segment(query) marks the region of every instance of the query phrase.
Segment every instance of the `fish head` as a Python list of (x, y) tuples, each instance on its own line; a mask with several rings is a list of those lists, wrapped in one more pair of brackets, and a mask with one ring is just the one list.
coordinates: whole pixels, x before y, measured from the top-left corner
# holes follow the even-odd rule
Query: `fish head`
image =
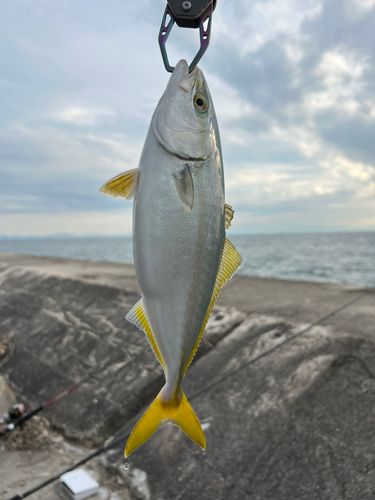
[(211, 97), (206, 80), (202, 71), (197, 66), (190, 74), (186, 60), (181, 60), (176, 66), (171, 76), (165, 91), (156, 109), (153, 122), (156, 135), (159, 143), (171, 153), (184, 159), (197, 160), (205, 160), (215, 154), (217, 147), (216, 143), (218, 132), (216, 117)]

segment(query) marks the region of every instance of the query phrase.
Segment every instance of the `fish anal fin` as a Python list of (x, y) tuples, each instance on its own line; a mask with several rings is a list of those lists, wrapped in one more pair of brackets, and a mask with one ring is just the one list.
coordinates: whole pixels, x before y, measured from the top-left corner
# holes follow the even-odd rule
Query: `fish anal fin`
[(181, 172), (173, 174), (173, 178), (175, 183), (176, 190), (183, 204), (187, 209), (190, 213), (192, 211), (194, 203), (194, 188), (193, 181), (190, 169), (187, 163), (184, 168)]
[(180, 398), (165, 402), (162, 401), (162, 390), (158, 395), (137, 423), (129, 436), (126, 446), (124, 454), (126, 458), (135, 450), (151, 437), (154, 432), (165, 423), (169, 422), (179, 427), (191, 440), (197, 444), (204, 450), (205, 448), (205, 439), (201, 425), (182, 390), (181, 389)]
[(102, 186), (99, 191), (102, 193), (107, 194), (113, 197), (121, 197), (130, 200), (134, 195), (137, 189), (138, 183), (139, 173), (139, 169), (134, 169), (122, 173), (118, 175), (111, 179)]
[(230, 205), (226, 204), (225, 205), (224, 218), (225, 226), (225, 230), (229, 228), (231, 224), (232, 218), (233, 220), (234, 211)]
[(217, 298), (224, 284), (231, 279), (234, 274), (241, 266), (243, 261), (242, 258), (230, 241), (225, 238), (220, 262), (214, 288), (208, 308), (198, 336), (184, 368), (183, 377), (193, 358), (201, 340), (202, 335)]
[(155, 338), (148, 320), (144, 306), (142, 297), (133, 307), (126, 316), (125, 319), (136, 326), (140, 329), (144, 331), (153, 350), (155, 354), (163, 368), (165, 368), (163, 359), (160, 352), (158, 345)]

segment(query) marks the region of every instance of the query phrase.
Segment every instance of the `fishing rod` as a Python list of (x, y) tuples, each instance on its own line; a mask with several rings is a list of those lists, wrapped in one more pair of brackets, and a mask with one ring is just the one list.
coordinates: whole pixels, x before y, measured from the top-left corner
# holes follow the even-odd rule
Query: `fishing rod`
[[(0, 431), (0, 437), (2, 437), (16, 428), (22, 426), (28, 420), (40, 412), (49, 407), (64, 397), (70, 394), (81, 386), (94, 375), (103, 371), (108, 367), (104, 366), (102, 368), (93, 370), (80, 381), (74, 384), (38, 407), (25, 414), (25, 407), (21, 404), (15, 405), (10, 408), (6, 417), (0, 421), (0, 424), (8, 424), (6, 428), (2, 431)], [(113, 362), (117, 362), (116, 358)]]
[(23, 405), (14, 405), (9, 411), (9, 416), (4, 423), (8, 423), (7, 427), (2, 431), (0, 433), (0, 437), (4, 436), (9, 432), (13, 430), (17, 427), (22, 426), (26, 421), (30, 419), (35, 415), (52, 405), (59, 400), (79, 388), (83, 381), (79, 382), (81, 383), (76, 383), (56, 396), (52, 398), (45, 403), (36, 408), (28, 413), (21, 415), (25, 412)]
[[(37, 414), (55, 403), (59, 400), (68, 395), (77, 389), (94, 375), (103, 371), (108, 367), (104, 366), (100, 369), (95, 369), (90, 372), (82, 379), (49, 400), (28, 413), (25, 414), (26, 410), (23, 404), (17, 404), (13, 406), (8, 410), (8, 414), (2, 419), (0, 421), (0, 425), (4, 424), (8, 424), (6, 428), (0, 432), (0, 437), (2, 437), (16, 428), (22, 426), (28, 420)], [(98, 345), (106, 339), (103, 338)], [(113, 362), (114, 364), (117, 360), (116, 358)], [(120, 360), (119, 356), (118, 360)]]
[[(361, 294), (340, 307), (299, 331), (295, 334), (281, 342), (275, 346), (253, 358), (247, 362), (198, 391), (191, 396), (189, 396), (189, 400), (192, 400), (211, 389), (215, 386), (226, 380), (248, 366), (253, 364), (270, 354), (283, 347), (294, 339), (298, 337), (344, 310), (360, 300), (367, 294), (362, 292)], [(8, 500), (22, 500), (27, 497), (40, 490), (57, 480), (64, 474), (73, 470), (124, 441), (129, 437), (130, 431), (127, 432), (116, 438), (106, 445), (87, 456), (78, 462), (72, 465), (68, 468), (58, 473), (41, 483), (21, 494), (16, 495)], [(126, 425), (127, 427), (145, 410), (141, 410), (138, 414), (131, 419)]]

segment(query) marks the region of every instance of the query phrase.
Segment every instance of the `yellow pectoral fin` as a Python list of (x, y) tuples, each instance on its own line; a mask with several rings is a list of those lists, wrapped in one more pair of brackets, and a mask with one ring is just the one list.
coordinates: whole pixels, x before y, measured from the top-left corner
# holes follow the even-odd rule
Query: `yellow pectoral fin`
[(139, 169), (134, 169), (122, 173), (113, 178), (106, 183), (98, 190), (102, 193), (107, 194), (113, 197), (120, 197), (125, 198), (129, 200), (133, 197), (137, 189), (138, 183), (139, 173)]
[(181, 390), (182, 396), (180, 400), (174, 400), (163, 403), (161, 397), (162, 390), (137, 423), (130, 435), (127, 442), (124, 454), (126, 458), (135, 450), (140, 446), (166, 421), (168, 421), (179, 427), (187, 436), (204, 450), (205, 448), (205, 439), (202, 428), (199, 421), (189, 403), (185, 395)]
[(186, 371), (190, 364), (200, 343), (203, 332), (216, 300), (222, 287), (235, 273), (241, 266), (243, 261), (242, 258), (230, 241), (225, 238), (219, 267), (214, 288), (208, 308), (198, 336), (188, 359), (185, 365), (183, 376), (185, 375)]

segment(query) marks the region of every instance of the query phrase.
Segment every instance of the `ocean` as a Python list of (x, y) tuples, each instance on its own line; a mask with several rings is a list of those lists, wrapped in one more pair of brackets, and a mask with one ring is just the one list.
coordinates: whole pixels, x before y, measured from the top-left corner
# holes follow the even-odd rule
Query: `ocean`
[[(320, 282), (350, 284), (375, 287), (375, 232), (353, 233), (315, 233), (293, 234), (251, 235), (227, 235), (245, 260), (239, 273), (244, 275)], [(21, 239), (0, 239), (0, 252), (8, 252), (41, 256), (50, 256), (98, 261), (133, 263), (132, 246), (131, 237), (115, 236), (111, 237), (57, 237)]]

